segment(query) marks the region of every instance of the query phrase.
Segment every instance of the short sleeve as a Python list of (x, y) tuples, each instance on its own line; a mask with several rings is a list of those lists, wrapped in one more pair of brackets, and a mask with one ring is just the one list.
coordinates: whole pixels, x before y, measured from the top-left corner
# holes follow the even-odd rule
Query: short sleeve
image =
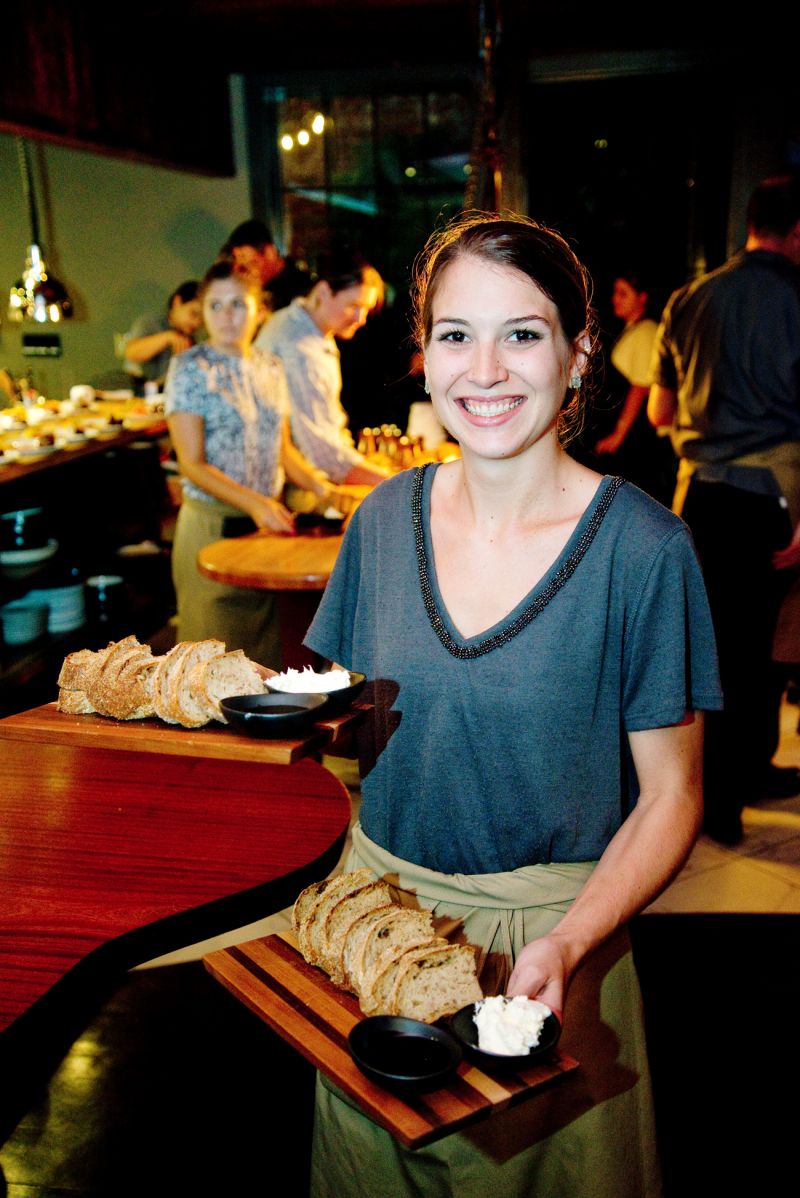
[(713, 627), (703, 581), (688, 529), (679, 525), (662, 543), (642, 584), (627, 625), (622, 667), (622, 711), (624, 725), (628, 732), (668, 726), (679, 723), (687, 710), (719, 710), (722, 706)]
[(657, 328), (653, 345), (650, 367), (650, 375), (652, 383), (672, 391), (677, 391), (678, 381), (676, 368), (670, 345), (671, 301), (670, 301)]
[(164, 400), (165, 412), (168, 416), (174, 412), (185, 411), (203, 415), (203, 398), (206, 392), (206, 387), (200, 365), (189, 351), (172, 359), (168, 369), (164, 386)]

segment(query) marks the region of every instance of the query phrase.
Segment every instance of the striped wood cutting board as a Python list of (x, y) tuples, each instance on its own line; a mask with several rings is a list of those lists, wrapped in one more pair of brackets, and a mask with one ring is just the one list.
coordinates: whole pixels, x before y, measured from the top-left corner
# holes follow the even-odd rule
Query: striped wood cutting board
[(372, 1120), (385, 1128), (407, 1147), (414, 1148), (429, 1143), (525, 1099), (578, 1066), (578, 1062), (556, 1050), (550, 1060), (518, 1073), (493, 1078), (464, 1060), (447, 1086), (403, 1099), (364, 1077), (349, 1054), (346, 1038), (354, 1024), (362, 1018), (356, 999), (333, 985), (322, 971), (306, 963), (297, 950), (291, 933), (271, 936), (211, 953), (203, 959), (210, 973), (355, 1101)]

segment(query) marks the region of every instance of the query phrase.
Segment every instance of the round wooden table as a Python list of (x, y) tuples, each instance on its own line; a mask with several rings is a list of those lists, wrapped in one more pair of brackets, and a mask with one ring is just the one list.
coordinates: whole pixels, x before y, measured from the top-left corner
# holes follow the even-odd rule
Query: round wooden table
[(342, 542), (342, 535), (287, 535), (260, 532), (241, 537), (217, 541), (203, 548), (198, 554), (197, 565), (200, 573), (217, 582), (275, 592), (280, 622), (282, 663), (261, 663), (279, 669), (318, 665), (317, 657), (304, 647), (303, 641), (332, 571)]

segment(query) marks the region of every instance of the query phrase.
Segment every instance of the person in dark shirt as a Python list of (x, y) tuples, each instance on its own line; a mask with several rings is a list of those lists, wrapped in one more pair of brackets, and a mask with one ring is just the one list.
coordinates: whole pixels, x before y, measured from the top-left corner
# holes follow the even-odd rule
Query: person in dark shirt
[(670, 297), (657, 332), (648, 416), (655, 425), (669, 425), (680, 464), (674, 508), (691, 527), (705, 577), (717, 636), (725, 709), (709, 716), (706, 741), (705, 832), (723, 843), (735, 843), (742, 838), (742, 807), (762, 797), (785, 797), (800, 793), (800, 770), (779, 768), (771, 762), (778, 743), (781, 681), (772, 661), (773, 638), (781, 602), (792, 581), (792, 568), (800, 564), (800, 187), (797, 178), (776, 177), (759, 184), (748, 206), (746, 246), (721, 268), (686, 285)]

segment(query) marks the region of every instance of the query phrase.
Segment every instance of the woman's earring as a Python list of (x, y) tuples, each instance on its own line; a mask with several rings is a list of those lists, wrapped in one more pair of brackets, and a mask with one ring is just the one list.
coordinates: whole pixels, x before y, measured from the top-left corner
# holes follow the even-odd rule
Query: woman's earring
[(429, 382), (427, 376), (425, 376), (424, 386), (424, 390), (425, 394), (430, 394), (430, 387)]
[(572, 390), (576, 390), (576, 391), (580, 389), (582, 380), (580, 375), (576, 372), (571, 375), (569, 381), (569, 386)]

